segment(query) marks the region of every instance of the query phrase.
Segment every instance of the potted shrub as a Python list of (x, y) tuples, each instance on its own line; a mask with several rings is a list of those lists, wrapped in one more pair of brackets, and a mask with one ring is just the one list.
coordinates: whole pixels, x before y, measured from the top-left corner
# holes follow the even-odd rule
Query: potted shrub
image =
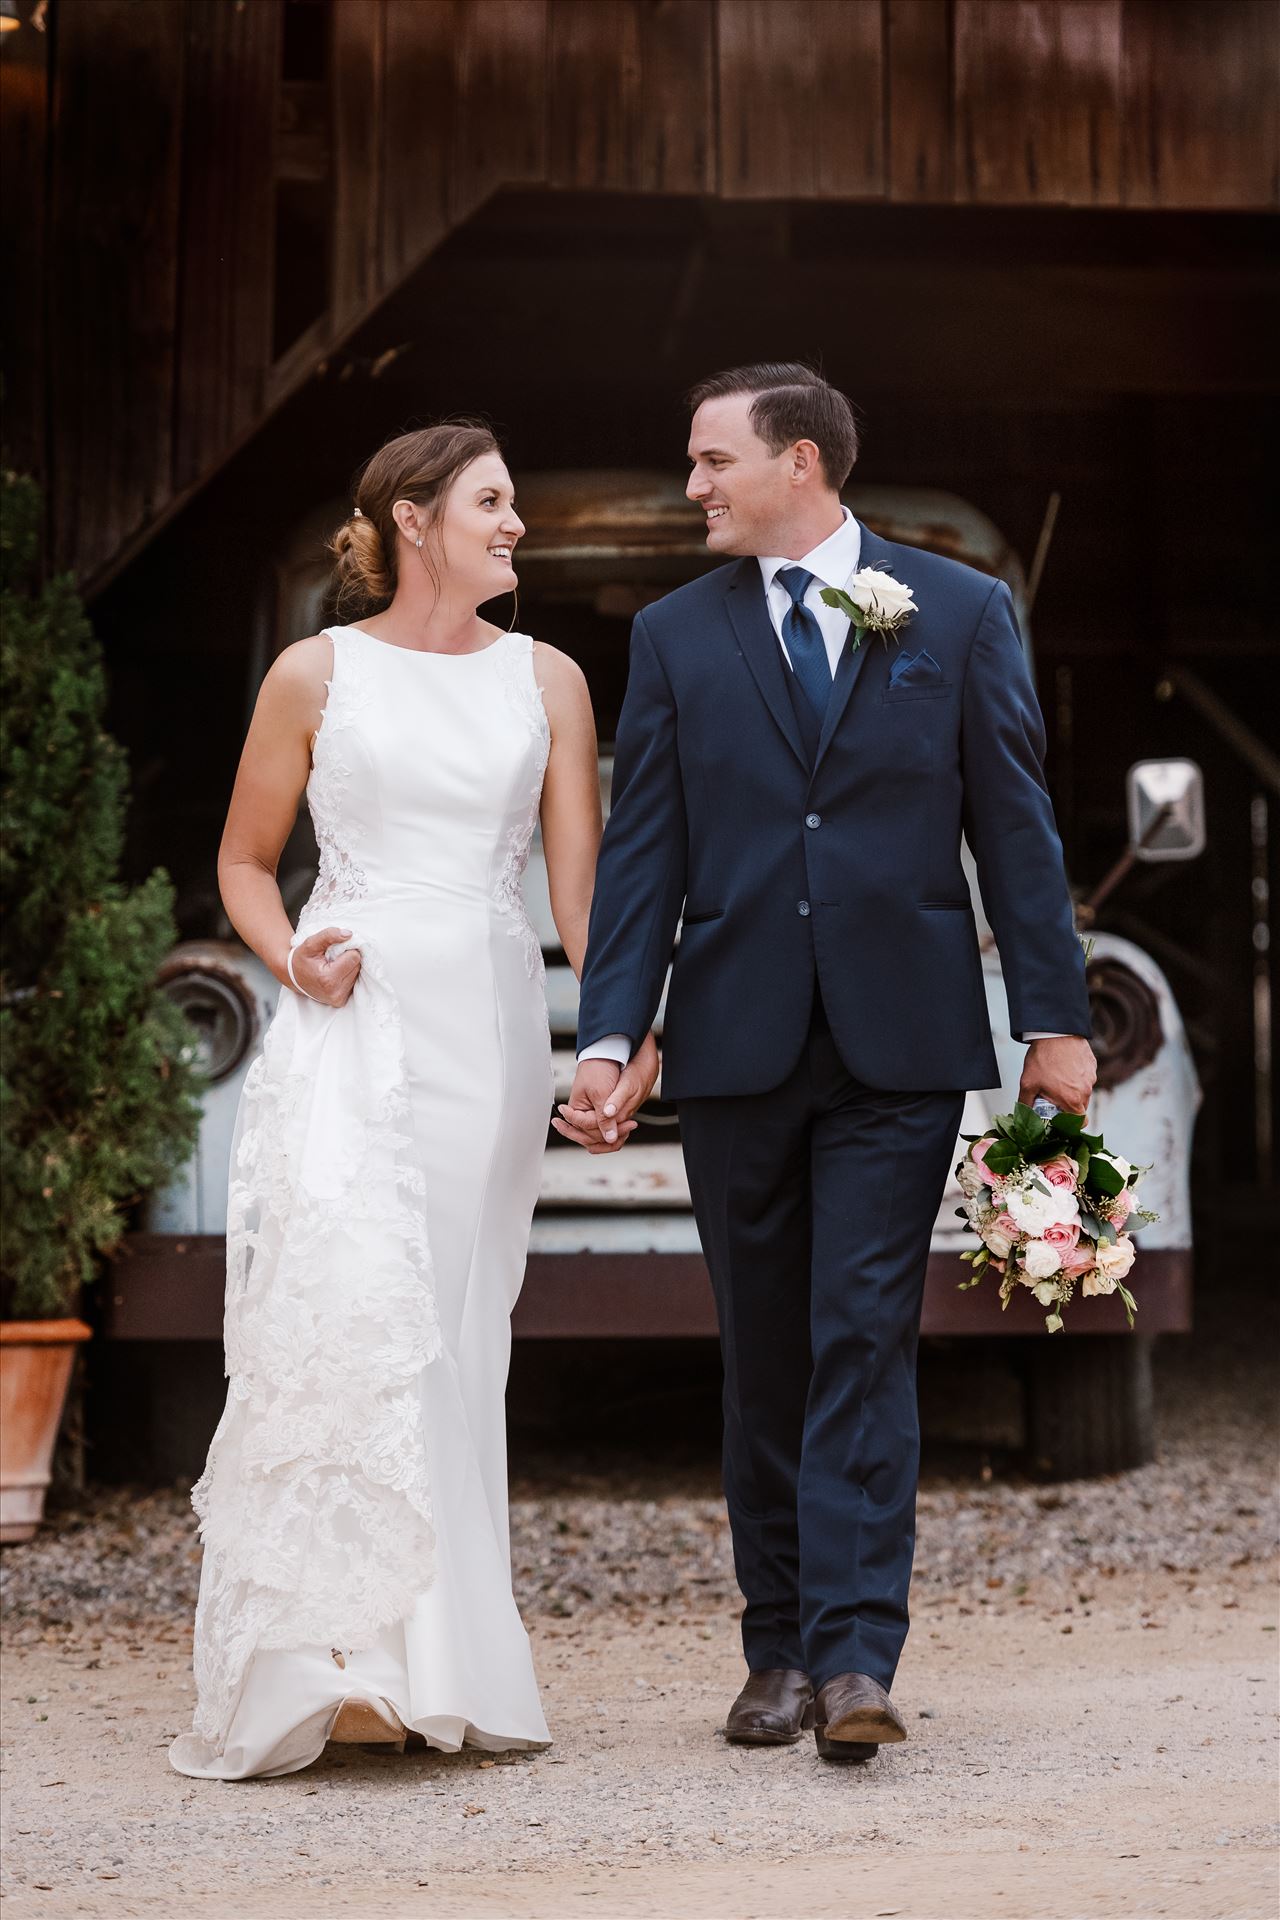
[(5, 471), (0, 519), (0, 1178), (0, 1540), (30, 1539), (39, 1523), (74, 1355), (90, 1329), (76, 1316), (82, 1289), (123, 1233), (130, 1204), (182, 1165), (194, 1142), (198, 1110), (188, 1031), (180, 1013), (154, 986), (156, 969), (175, 941), (170, 882), (161, 871), (132, 888), (119, 879), (126, 783), (124, 753), (104, 730), (105, 680), (102, 656), (70, 578), (40, 578), (40, 494), (33, 482)]

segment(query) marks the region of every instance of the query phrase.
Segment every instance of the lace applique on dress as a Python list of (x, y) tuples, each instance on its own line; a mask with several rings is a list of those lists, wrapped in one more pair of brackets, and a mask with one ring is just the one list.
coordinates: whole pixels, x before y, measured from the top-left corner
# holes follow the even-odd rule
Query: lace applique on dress
[(539, 815), (542, 787), (551, 748), (550, 729), (541, 691), (534, 672), (532, 639), (523, 635), (508, 635), (498, 642), (497, 664), (506, 696), (528, 728), (535, 743), (527, 810), (508, 830), (504, 857), (492, 895), (497, 908), (508, 917), (508, 932), (522, 941), (528, 975), (532, 978), (543, 972), (540, 942), (524, 907), (522, 880)]
[(319, 855), (317, 879), (300, 919), (297, 938), (302, 937), (304, 925), (329, 922), (342, 917), (342, 911), (367, 896), (368, 880), (356, 857), (350, 819), (344, 811), (343, 800), (352, 769), (344, 757), (342, 735), (373, 695), (364, 652), (365, 639), (349, 629), (326, 630), (334, 650), (332, 677), (326, 682), (327, 698), (315, 742), (306, 793)]
[(367, 1648), (387, 1625), (409, 1613), (434, 1576), (435, 1540), (419, 1373), (442, 1352), (421, 1170), (412, 1134), (412, 1112), (399, 1007), (376, 948), (366, 940), (356, 989), (343, 1009), (311, 1007), (286, 994), (245, 1083), (232, 1158), (228, 1207), (225, 1335), (228, 1400), (192, 1499), (205, 1551), (196, 1621), (194, 1664), (198, 1693), (194, 1732), (222, 1752), (248, 1662), (256, 1650), (317, 1643)]
[[(365, 937), (356, 988), (342, 1009), (310, 1005), (285, 992), (243, 1089), (232, 1153), (228, 1201), (225, 1342), (229, 1397), (193, 1497), (204, 1553), (195, 1635), (196, 1734), (222, 1752), (249, 1661), (256, 1651), (334, 1642), (351, 1649), (370, 1646), (387, 1625), (405, 1616), (434, 1577), (435, 1545), (425, 1431), (417, 1376), (441, 1351), (423, 1174), (415, 1143), (400, 1009), (376, 946)], [(368, 895), (367, 879), (354, 854), (342, 738), (372, 696), (361, 637), (340, 630), (334, 637), (334, 666), (307, 792), (320, 853), (320, 871), (294, 941)]]

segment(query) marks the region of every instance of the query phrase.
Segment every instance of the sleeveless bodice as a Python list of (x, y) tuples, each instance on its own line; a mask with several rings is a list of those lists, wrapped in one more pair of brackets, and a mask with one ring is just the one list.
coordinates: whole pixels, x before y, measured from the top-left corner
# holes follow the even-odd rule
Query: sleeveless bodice
[(533, 670), (533, 644), (529, 636), (510, 632), (474, 654), (452, 655), (411, 651), (377, 640), (356, 626), (328, 629), (335, 655), (325, 712), (315, 743), (307, 797), (321, 857), (317, 883), (300, 920), (300, 935), (328, 922), (347, 921), (360, 905), (403, 903), (418, 909), (499, 914), (523, 944), (530, 974), (538, 970), (539, 945), (522, 906), (521, 879), (533, 835), (550, 744), (549, 726)]

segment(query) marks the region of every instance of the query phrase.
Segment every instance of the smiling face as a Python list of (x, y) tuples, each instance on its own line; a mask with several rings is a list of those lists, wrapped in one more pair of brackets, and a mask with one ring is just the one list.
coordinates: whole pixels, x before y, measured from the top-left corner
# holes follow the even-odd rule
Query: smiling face
[(473, 598), (476, 606), (513, 589), (518, 580), (512, 563), (516, 544), (526, 531), (514, 507), (514, 487), (504, 461), (496, 452), (486, 452), (461, 470), (449, 490), (436, 534), (438, 549), (452, 589), (460, 598)]
[[(773, 455), (755, 430), (749, 417), (754, 395), (745, 392), (703, 401), (693, 416), (688, 447), (691, 472), (685, 493), (706, 515), (707, 549), (726, 558), (787, 552), (789, 531), (798, 511), (797, 474), (807, 473), (814, 463), (802, 449), (817, 451), (810, 442), (800, 442)], [(801, 478), (799, 483), (805, 493), (813, 491)]]

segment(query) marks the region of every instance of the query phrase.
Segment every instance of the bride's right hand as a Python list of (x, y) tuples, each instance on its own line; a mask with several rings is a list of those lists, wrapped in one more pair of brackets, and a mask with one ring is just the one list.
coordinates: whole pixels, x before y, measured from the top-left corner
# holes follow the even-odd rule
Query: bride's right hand
[(333, 1007), (340, 1007), (349, 999), (361, 968), (361, 954), (357, 948), (347, 949), (330, 960), (326, 955), (327, 948), (350, 937), (350, 931), (331, 927), (313, 934), (298, 944), (292, 951), (294, 980), (311, 999)]

